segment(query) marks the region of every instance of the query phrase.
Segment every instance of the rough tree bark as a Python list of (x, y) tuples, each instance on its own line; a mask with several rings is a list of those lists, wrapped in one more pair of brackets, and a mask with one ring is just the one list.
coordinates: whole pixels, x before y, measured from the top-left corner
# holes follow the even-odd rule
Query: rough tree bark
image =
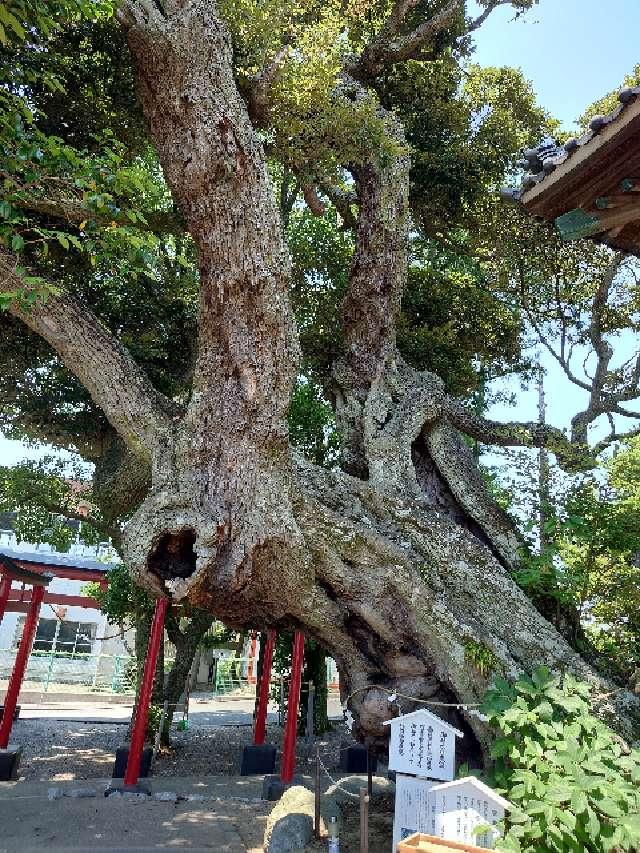
[[(439, 377), (413, 370), (396, 354), (394, 322), (406, 276), (408, 160), (401, 152), (383, 167), (375, 155), (353, 169), (359, 204), (356, 253), (343, 312), (346, 347), (334, 370), (337, 414), (346, 439), (345, 471), (326, 471), (297, 458), (287, 444), (286, 413), (296, 368), (298, 346), (287, 293), (289, 265), (262, 147), (233, 79), (230, 39), (214, 3), (209, 0), (126, 0), (119, 11), (137, 70), (143, 107), (168, 182), (199, 250), (201, 283), (199, 351), (191, 399), (185, 415), (167, 414), (166, 404), (157, 405), (152, 425), (133, 428), (119, 416), (118, 392), (86, 375), (87, 386), (133, 453), (151, 463), (151, 489), (125, 529), (122, 549), (139, 580), (157, 593), (187, 599), (234, 627), (304, 629), (338, 661), (343, 692), (355, 714), (358, 734), (382, 738), (382, 722), (392, 714), (383, 687), (434, 700), (471, 704), (480, 698), (488, 683), (467, 652), (470, 642), (492, 651), (498, 669), (510, 676), (542, 664), (590, 679), (604, 694), (611, 690), (539, 613), (510, 577), (519, 545), (508, 521), (484, 490), (475, 462), (457, 429), (486, 442), (537, 445), (543, 438), (536, 426), (490, 424), (446, 396)], [(638, 720), (639, 699), (626, 691), (616, 691), (600, 704), (609, 708), (627, 737)], [(450, 716), (468, 732), (469, 758), (485, 756), (490, 735), (480, 720), (460, 709)], [(146, 414), (154, 397), (121, 358), (119, 380), (140, 403), (129, 408)], [(545, 429), (545, 445), (570, 455), (570, 447), (560, 433)], [(83, 382), (85, 368), (50, 336), (49, 340)], [(401, 141), (402, 129), (386, 116), (390, 134)], [(363, 85), (345, 76), (345, 88)]]

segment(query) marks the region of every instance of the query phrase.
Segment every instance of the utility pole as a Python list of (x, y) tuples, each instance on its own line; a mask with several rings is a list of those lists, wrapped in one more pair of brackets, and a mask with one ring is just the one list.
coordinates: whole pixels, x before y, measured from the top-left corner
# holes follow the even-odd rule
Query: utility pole
[(550, 499), (549, 476), (549, 465), (548, 452), (544, 443), (544, 428), (546, 424), (546, 408), (544, 388), (544, 374), (541, 368), (538, 379), (538, 421), (541, 439), (538, 455), (538, 488), (539, 510), (539, 551), (542, 555), (549, 543), (545, 527), (547, 519), (546, 509), (549, 505)]

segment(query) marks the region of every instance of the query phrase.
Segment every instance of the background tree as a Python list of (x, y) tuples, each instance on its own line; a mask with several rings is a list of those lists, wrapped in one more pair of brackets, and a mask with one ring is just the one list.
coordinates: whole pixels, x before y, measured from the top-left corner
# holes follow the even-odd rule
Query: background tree
[[(168, 612), (165, 622), (165, 631), (175, 650), (175, 656), (167, 672), (164, 661), (164, 648), (159, 656), (154, 683), (152, 702), (159, 711), (167, 702), (167, 708), (161, 733), (161, 745), (170, 745), (170, 731), (177, 704), (187, 691), (187, 682), (198, 646), (213, 624), (214, 616), (186, 605), (179, 613)], [(128, 571), (123, 565), (109, 572), (109, 585), (105, 591), (97, 584), (87, 584), (85, 593), (95, 599), (112, 624), (135, 629), (135, 648), (137, 667), (136, 684), (140, 685), (154, 610), (154, 599), (144, 590), (134, 584)], [(131, 716), (133, 721), (136, 708)]]

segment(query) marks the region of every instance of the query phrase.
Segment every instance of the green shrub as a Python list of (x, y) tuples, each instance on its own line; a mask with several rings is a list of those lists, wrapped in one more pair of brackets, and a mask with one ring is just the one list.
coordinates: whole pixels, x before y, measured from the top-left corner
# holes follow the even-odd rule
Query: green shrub
[(513, 685), (500, 677), (486, 695), (482, 710), (501, 735), (493, 744), (492, 755), (495, 760), (491, 782), (516, 807), (508, 817), (508, 830), (499, 849), (529, 853), (594, 853), (638, 850), (640, 843), (640, 752), (627, 750), (615, 733), (591, 713), (590, 696), (591, 688), (570, 676), (552, 676), (546, 668), (540, 668), (531, 677), (523, 675)]

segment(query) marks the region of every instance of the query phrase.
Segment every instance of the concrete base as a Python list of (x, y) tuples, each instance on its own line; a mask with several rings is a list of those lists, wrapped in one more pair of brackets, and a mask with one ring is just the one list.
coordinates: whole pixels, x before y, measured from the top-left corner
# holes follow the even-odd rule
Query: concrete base
[[(342, 744), (340, 756), (340, 769), (344, 772), (354, 774), (365, 774), (368, 772), (367, 763), (367, 747), (360, 745), (350, 745)], [(371, 755), (371, 772), (375, 774), (377, 767), (377, 758)]]
[(274, 774), (276, 767), (276, 747), (267, 743), (262, 745), (248, 745), (243, 748), (240, 775), (243, 776), (255, 775)]
[(15, 781), (18, 777), (18, 770), (20, 763), (22, 752), (22, 747), (14, 746), (10, 744), (7, 749), (0, 749), (0, 781)]
[[(115, 780), (124, 778), (125, 773), (128, 760), (129, 748), (129, 744), (125, 744), (117, 749), (112, 776)], [(153, 751), (152, 747), (145, 747), (141, 756), (140, 778), (147, 778), (150, 774), (151, 764), (153, 755)]]
[(109, 785), (105, 791), (104, 796), (108, 797), (113, 794), (117, 793), (122, 794), (126, 793), (139, 794), (143, 794), (147, 796), (151, 796), (151, 783), (148, 781), (143, 781), (139, 780), (135, 785), (125, 785), (122, 783), (114, 781)]
[(304, 785), (304, 781), (300, 775), (295, 775), (290, 783), (284, 783), (279, 776), (272, 775), (264, 777), (263, 784), (263, 799), (270, 801), (276, 801), (280, 799), (285, 791), (294, 786)]

